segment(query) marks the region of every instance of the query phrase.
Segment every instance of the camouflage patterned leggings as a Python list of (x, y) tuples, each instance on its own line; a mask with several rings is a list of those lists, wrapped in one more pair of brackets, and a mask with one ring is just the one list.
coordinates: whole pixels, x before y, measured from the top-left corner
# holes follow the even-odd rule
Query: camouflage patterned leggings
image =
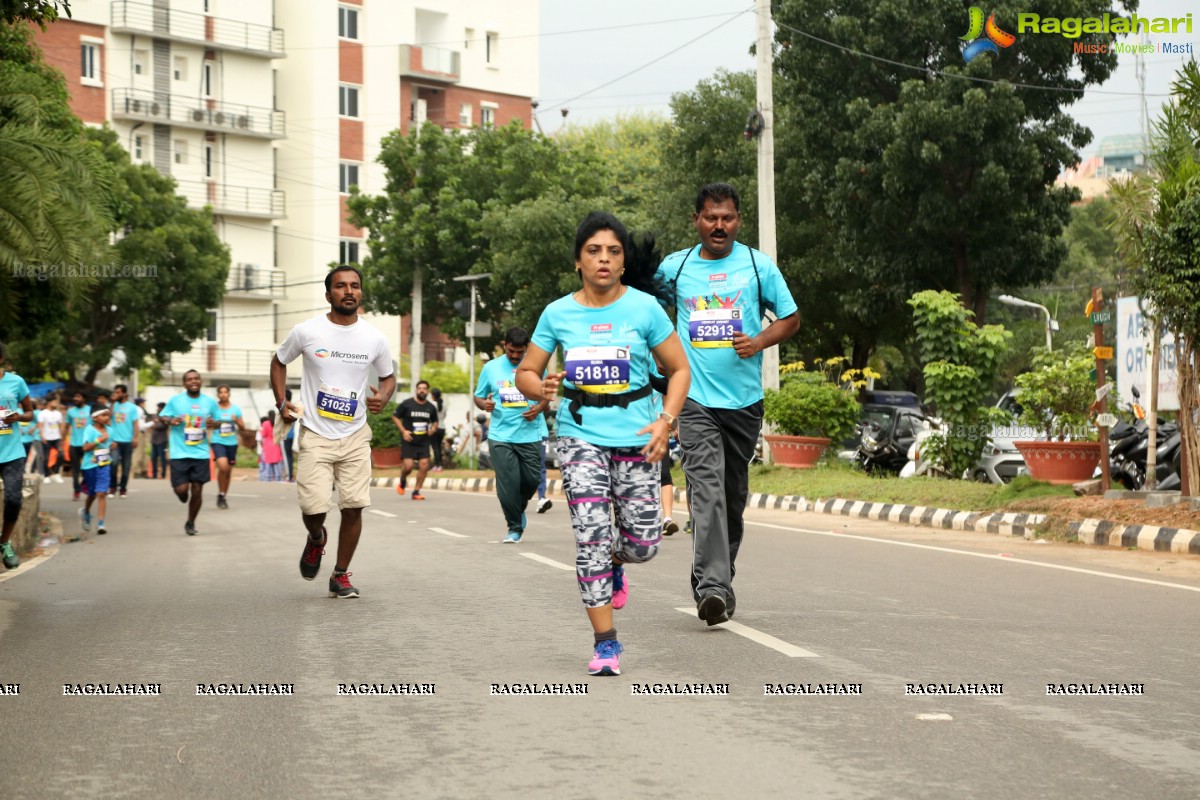
[(611, 603), (613, 578), (612, 566), (613, 558), (623, 563), (643, 563), (656, 557), (661, 539), (661, 513), (658, 465), (648, 463), (637, 448), (616, 448), (594, 445), (577, 438), (559, 438), (557, 449), (577, 547), (576, 569), (583, 602), (588, 607), (600, 607)]

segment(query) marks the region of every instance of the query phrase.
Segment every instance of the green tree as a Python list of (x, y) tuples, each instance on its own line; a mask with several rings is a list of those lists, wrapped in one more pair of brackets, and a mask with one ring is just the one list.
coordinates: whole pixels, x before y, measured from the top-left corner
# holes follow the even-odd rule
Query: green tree
[(211, 211), (188, 210), (186, 200), (175, 193), (175, 180), (146, 165), (134, 165), (111, 129), (89, 129), (86, 137), (108, 163), (114, 176), (108, 213), (115, 222), (110, 228), (115, 240), (105, 264), (112, 268), (111, 276), (91, 282), (83, 301), (64, 308), (45, 292), (32, 297), (24, 325), (17, 330), (13, 349), (33, 375), (47, 373), (73, 384), (91, 387), (98, 372), (109, 364), (117, 351), (123, 352), (124, 375), (152, 363), (164, 363), (171, 353), (188, 351), (194, 341), (204, 335), (208, 325), (208, 309), (221, 304), (230, 263), (229, 251), (213, 230)]
[(975, 313), (963, 307), (959, 298), (950, 292), (926, 290), (914, 295), (907, 303), (913, 310), (918, 347), (924, 370), (926, 400), (935, 406), (937, 414), (946, 425), (946, 433), (933, 436), (926, 446), (941, 453), (934, 461), (953, 477), (959, 477), (978, 460), (986, 444), (992, 416), (990, 408), (983, 406), (1012, 334), (997, 325), (978, 326), (971, 320)]
[[(26, 25), (0, 23), (0, 298), (0, 335), (10, 336), (18, 308), (35, 301), (34, 294), (47, 294), (59, 305), (79, 303), (90, 283), (87, 279), (59, 277), (64, 267), (103, 262), (110, 220), (108, 209), (110, 172), (99, 151), (84, 140), (82, 122), (71, 112), (63, 75), (45, 63)], [(19, 274), (30, 268), (42, 277), (38, 280), (22, 280)]]
[(742, 224), (739, 241), (757, 247), (757, 146), (742, 136), (749, 114), (756, 109), (754, 76), (750, 73), (718, 70), (712, 78), (700, 81), (693, 90), (676, 94), (671, 99), (672, 123), (661, 130), (660, 169), (656, 171), (649, 206), (644, 212), (650, 230), (655, 231), (665, 253), (691, 246), (698, 242), (692, 220), (696, 193), (700, 186), (714, 182), (726, 182), (736, 186), (741, 203)]
[(45, 31), (46, 24), (59, 19), (62, 14), (71, 17), (69, 0), (0, 0), (0, 22), (11, 24), (25, 22), (35, 22)]
[[(854, 365), (861, 366), (879, 341), (900, 341), (907, 326), (902, 301), (918, 289), (950, 289), (983, 322), (991, 290), (1040, 284), (1052, 276), (1066, 253), (1059, 235), (1067, 216), (1073, 191), (1054, 187), (1054, 179), (1090, 139), (1090, 133), (1068, 116), (1066, 108), (1079, 95), (1026, 87), (1053, 86), (1079, 89), (1103, 82), (1115, 67), (1115, 54), (1076, 56), (1067, 40), (1053, 35), (1025, 36), (1010, 50), (964, 64), (958, 37), (968, 22), (959, 0), (874, 2), (870, 0), (781, 0), (776, 6), (779, 211), (780, 248), (786, 271), (811, 287), (800, 306), (809, 330), (820, 336), (850, 338)], [(1112, 8), (1098, 0), (1064, 0), (1054, 8), (1058, 16), (1096, 16)], [(995, 8), (1000, 23), (1012, 20), (1017, 7)], [(1126, 0), (1117, 6), (1131, 10), (1137, 3)]]
[[(1181, 429), (1191, 486), (1185, 487), (1193, 494), (1200, 477), (1200, 383), (1200, 67), (1192, 60), (1183, 67), (1173, 87), (1172, 102), (1166, 103), (1155, 125), (1151, 161), (1158, 178), (1147, 216), (1141, 217), (1140, 244), (1144, 261), (1135, 282), (1139, 294), (1148, 301), (1166, 329), (1175, 335)], [(1138, 216), (1136, 207), (1130, 216)]]
[(602, 193), (608, 207), (631, 229), (651, 229), (661, 180), (663, 143), (672, 124), (666, 119), (657, 115), (633, 114), (597, 122), (587, 126), (568, 128), (556, 137), (559, 144), (574, 155), (599, 163), (605, 170), (606, 184)]
[[(363, 264), (371, 308), (384, 313), (405, 314), (411, 312), (415, 273), (421, 270), (424, 317), (440, 320), (442, 329), (451, 336), (463, 336), (463, 322), (453, 310), (452, 302), (469, 296), (468, 287), (451, 279), (457, 276), (490, 271), (497, 249), (490, 237), (508, 227), (500, 218), (522, 207), (522, 219), (528, 222), (529, 214), (556, 210), (544, 203), (533, 202), (541, 198), (602, 197), (608, 174), (593, 152), (574, 153), (548, 138), (514, 124), (501, 129), (481, 128), (465, 133), (447, 133), (431, 123), (403, 135), (398, 130), (385, 137), (380, 158), (388, 174), (384, 193), (373, 197), (354, 193), (349, 202), (351, 221), (369, 229), (370, 255)], [(479, 316), (499, 329), (508, 314), (512, 299), (521, 284), (502, 282), (483, 287)], [(538, 269), (560, 271), (565, 266), (558, 260), (535, 264)], [(534, 222), (534, 226), (553, 236), (561, 235), (561, 230)], [(578, 217), (569, 223), (570, 233), (578, 222)]]

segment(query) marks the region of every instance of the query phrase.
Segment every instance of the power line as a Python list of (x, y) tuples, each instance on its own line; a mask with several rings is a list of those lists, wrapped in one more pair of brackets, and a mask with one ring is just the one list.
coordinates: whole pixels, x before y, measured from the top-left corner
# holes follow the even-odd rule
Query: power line
[[(1086, 90), (1091, 94), (1115, 95), (1138, 97), (1142, 96), (1140, 92), (1121, 92), (1069, 87), (1026, 84), (1003, 80), (989, 79), (934, 69), (930, 67), (913, 65), (877, 56), (832, 42), (776, 20), (775, 24), (779, 27), (829, 47), (857, 56), (893, 66), (935, 76), (961, 79), (989, 85), (1005, 85), (1029, 90), (1059, 92), (1082, 95)], [(1171, 97), (1167, 94), (1146, 94), (1147, 97)]]
[(714, 27), (687, 41), (675, 48), (617, 77), (580, 94), (558, 103), (539, 109), (538, 114), (558, 108), (616, 83), (674, 54), (727, 25), (734, 20), (753, 10), (752, 6), (731, 16)]

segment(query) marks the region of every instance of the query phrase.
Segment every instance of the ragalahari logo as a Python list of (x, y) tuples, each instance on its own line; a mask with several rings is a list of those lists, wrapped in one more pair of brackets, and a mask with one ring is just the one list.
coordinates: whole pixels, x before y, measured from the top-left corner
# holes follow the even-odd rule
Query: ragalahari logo
[(327, 358), (329, 355), (329, 351), (326, 349), (319, 349), (314, 352), (314, 355), (318, 358)]
[(970, 63), (973, 59), (985, 53), (991, 53), (998, 57), (1000, 48), (1009, 48), (1016, 40), (1015, 36), (1000, 29), (996, 23), (995, 14), (990, 15), (985, 22), (982, 10), (978, 7), (971, 6), (969, 10), (969, 31), (959, 39), (968, 43), (963, 49), (963, 55), (965, 63)]

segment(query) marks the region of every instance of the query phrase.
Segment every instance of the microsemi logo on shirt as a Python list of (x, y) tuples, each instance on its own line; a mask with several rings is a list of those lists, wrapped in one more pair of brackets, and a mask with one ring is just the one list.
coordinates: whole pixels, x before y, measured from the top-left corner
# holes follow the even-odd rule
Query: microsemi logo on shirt
[(605, 324), (595, 324), (590, 327), (590, 332), (607, 332), (612, 330), (612, 325), (607, 323)]
[(369, 361), (369, 355), (364, 353), (353, 353), (334, 350), (328, 350), (323, 348), (314, 351), (314, 356), (318, 358), (333, 358), (345, 360), (360, 361)]

